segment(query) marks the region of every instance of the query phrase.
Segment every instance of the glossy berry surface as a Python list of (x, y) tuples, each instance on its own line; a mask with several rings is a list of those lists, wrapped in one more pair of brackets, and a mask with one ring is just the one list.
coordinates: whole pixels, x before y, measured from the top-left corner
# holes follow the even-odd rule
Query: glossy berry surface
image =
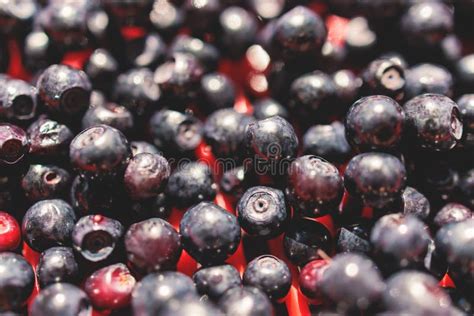
[(406, 83), (405, 76), (405, 70), (395, 61), (388, 59), (377, 59), (369, 64), (369, 65), (362, 75), (364, 82), (366, 93), (373, 95), (384, 95), (399, 101), (404, 97), (404, 91)]
[(217, 109), (231, 107), (234, 105), (236, 94), (234, 85), (231, 79), (224, 75), (219, 73), (210, 73), (202, 77), (201, 82), (201, 90), (204, 98), (205, 108), (213, 109)]
[(442, 94), (451, 97), (453, 92), (453, 78), (450, 72), (443, 67), (438, 65), (425, 63), (414, 66), (407, 71), (406, 78), (407, 85), (405, 90), (407, 100), (425, 93), (429, 93)]
[(1, 81), (5, 86), (4, 88), (3, 103), (0, 108), (0, 117), (7, 119), (11, 119), (20, 121), (32, 119), (35, 116), (37, 108), (37, 99), (38, 97), (36, 88), (22, 80), (10, 79), (5, 81), (1, 80)]
[(113, 81), (118, 73), (119, 66), (117, 61), (111, 53), (105, 49), (100, 48), (93, 51), (85, 66), (84, 70), (89, 77), (91, 81), (94, 86), (102, 91), (110, 92)]
[(342, 163), (348, 158), (351, 152), (351, 148), (346, 139), (345, 128), (341, 122), (336, 121), (327, 125), (315, 125), (309, 128), (304, 135), (302, 141), (303, 150), (305, 154), (317, 156), (335, 163)]
[(114, 103), (107, 103), (101, 106), (90, 106), (86, 113), (84, 115), (82, 119), (82, 128), (85, 129), (92, 127), (96, 125), (104, 124), (115, 128), (119, 130), (124, 133), (126, 133), (133, 127), (134, 121), (132, 114), (129, 110), (122, 106), (118, 105)]
[(31, 124), (27, 131), (30, 142), (30, 154), (39, 157), (63, 156), (67, 155), (69, 148), (69, 144), (74, 137), (73, 133), (69, 127), (56, 121), (41, 116), (38, 120)]
[(412, 215), (417, 217), (422, 220), (426, 220), (429, 216), (431, 210), (429, 200), (421, 193), (412, 187), (407, 186), (403, 192), (402, 196), (403, 204), (403, 214), (408, 215)]
[(0, 296), (2, 299), (0, 302), (0, 311), (5, 312), (15, 310), (21, 308), (26, 302), (33, 290), (35, 279), (33, 268), (31, 266), (23, 257), (17, 254), (9, 252), (2, 252), (0, 255)]
[[(174, 268), (182, 252), (180, 237), (174, 228), (170, 224), (163, 220), (158, 218), (152, 218), (133, 224), (127, 231), (124, 238), (127, 257), (132, 267), (140, 272), (147, 273), (155, 271), (165, 270)], [(148, 245), (147, 248), (142, 247), (144, 244)], [(150, 253), (156, 253), (156, 255), (150, 255)]]
[(32, 164), (24, 176), (21, 180), (21, 186), (27, 198), (31, 201), (35, 202), (41, 200), (47, 199), (64, 198), (70, 186), (72, 179), (68, 171), (53, 165), (48, 165)]
[(17, 126), (10, 124), (6, 123), (2, 123), (0, 126), (0, 162), (4, 164), (15, 164), (27, 154), (29, 149), (29, 142), (28, 137), (24, 130)]
[(119, 221), (100, 215), (88, 215), (79, 219), (75, 225), (71, 235), (74, 249), (86, 259), (92, 262), (98, 262), (104, 260), (112, 254), (120, 238), (122, 237), (124, 229), (122, 225)]
[(15, 218), (9, 214), (5, 212), (0, 212), (0, 251), (12, 251), (16, 249), (19, 245), (21, 241), (21, 230), (20, 226)]
[(273, 314), (273, 308), (271, 303), (266, 294), (257, 288), (249, 286), (245, 286), (241, 287), (236, 287), (229, 290), (222, 296), (218, 303), (218, 305), (226, 315), (236, 315), (248, 316), (252, 315), (265, 316), (269, 316)]
[(469, 219), (473, 217), (472, 211), (467, 207), (461, 204), (457, 203), (448, 203), (438, 212), (434, 218), (434, 224), (438, 227), (442, 227), (448, 224), (452, 223), (461, 222), (465, 220)]
[(241, 238), (240, 226), (236, 217), (222, 208), (210, 202), (202, 202), (187, 210), (180, 223), (180, 233), (184, 248), (191, 256), (204, 265), (207, 265), (224, 262), (228, 257), (236, 251)]
[(193, 280), (196, 285), (196, 288), (200, 295), (205, 295), (214, 300), (218, 300), (227, 291), (232, 288), (242, 286), (242, 281), (239, 273), (232, 265), (226, 264), (215, 266), (202, 268), (195, 272), (193, 276)]
[(34, 300), (31, 306), (31, 315), (44, 315), (57, 316), (61, 315), (70, 316), (90, 313), (92, 309), (90, 301), (85, 292), (73, 285), (68, 283), (55, 283), (42, 290)]
[(40, 287), (43, 288), (51, 284), (62, 282), (72, 283), (76, 281), (79, 276), (79, 267), (72, 248), (66, 247), (52, 247), (42, 252), (36, 270)]
[(209, 43), (205, 42), (198, 38), (193, 37), (183, 34), (176, 37), (169, 50), (172, 53), (185, 53), (190, 54), (197, 58), (206, 71), (214, 71), (217, 67), (218, 61), (220, 56), (218, 55), (220, 54), (216, 47)]
[(245, 285), (252, 286), (259, 288), (267, 294), (272, 300), (277, 300), (285, 296), (288, 292), (290, 288), (292, 279), (290, 271), (287, 265), (282, 260), (270, 255), (263, 255), (252, 260), (248, 265), (243, 275), (243, 282)]
[(289, 116), (288, 110), (276, 100), (269, 98), (264, 98), (256, 101), (253, 105), (253, 115), (257, 120), (261, 120), (266, 119), (273, 116), (279, 116), (287, 120), (288, 120)]
[(310, 298), (317, 299), (321, 299), (322, 295), (320, 285), (322, 275), (328, 266), (328, 264), (325, 260), (319, 259), (308, 262), (301, 270), (299, 277), (299, 283), (302, 293), (306, 296)]

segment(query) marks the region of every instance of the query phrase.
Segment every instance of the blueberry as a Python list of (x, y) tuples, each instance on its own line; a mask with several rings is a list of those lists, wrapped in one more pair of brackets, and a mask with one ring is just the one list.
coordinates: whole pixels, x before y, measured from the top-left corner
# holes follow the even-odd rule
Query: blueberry
[(146, 23), (146, 18), (153, 4), (152, 0), (126, 1), (118, 2), (111, 0), (105, 0), (103, 3), (104, 8), (115, 18), (119, 24), (126, 25), (135, 25), (140, 26)]
[(90, 301), (86, 294), (79, 288), (73, 285), (66, 283), (55, 283), (42, 290), (34, 300), (30, 311), (31, 315), (38, 316), (63, 316), (86, 315), (92, 312), (92, 309)]
[(132, 151), (132, 157), (134, 157), (142, 153), (147, 153), (151, 154), (156, 155), (160, 154), (160, 152), (155, 146), (150, 143), (143, 141), (133, 141), (129, 143)]
[(402, 135), (405, 118), (404, 112), (401, 106), (394, 100), (386, 96), (378, 95), (361, 98), (353, 104), (346, 115), (345, 124), (345, 128), (347, 139), (356, 150), (365, 151), (388, 150), (395, 148), (400, 143)]
[(178, 35), (173, 42), (170, 47), (169, 51), (171, 54), (176, 53), (185, 53), (193, 55), (195, 58), (199, 60), (200, 64), (205, 68), (206, 72), (216, 70), (218, 65), (219, 57), (219, 52), (216, 47), (209, 43), (203, 41), (197, 38), (191, 37), (187, 35)]
[(73, 283), (78, 280), (79, 272), (79, 267), (72, 249), (68, 247), (53, 247), (42, 252), (38, 263), (37, 270), (38, 281), (41, 288), (44, 288), (49, 285), (54, 283), (61, 282)]
[(239, 166), (226, 171), (222, 175), (219, 185), (220, 190), (225, 193), (230, 194), (236, 198), (240, 199), (248, 187), (249, 188), (253, 181), (251, 174), (247, 172), (244, 166)]
[(184, 249), (195, 259), (203, 265), (209, 265), (223, 262), (232, 254), (237, 250), (241, 237), (240, 227), (236, 217), (224, 209), (212, 203), (206, 202), (202, 202), (186, 211), (180, 223), (180, 233)]
[(132, 307), (134, 315), (146, 316), (157, 315), (166, 303), (173, 299), (182, 300), (186, 301), (197, 296), (197, 293), (192, 280), (187, 276), (179, 272), (164, 272), (160, 273), (153, 273), (146, 276), (135, 286), (132, 295)]
[(165, 219), (169, 217), (172, 210), (172, 206), (167, 195), (163, 191), (154, 197), (147, 199), (139, 201), (132, 201), (130, 209), (134, 212), (135, 218), (141, 220), (156, 217)]
[(365, 310), (372, 304), (378, 301), (384, 289), (384, 282), (379, 272), (373, 262), (363, 255), (347, 253), (349, 254), (340, 254), (334, 257), (325, 270), (320, 281), (320, 288), (323, 295), (335, 303), (339, 312), (354, 310)]
[(84, 290), (89, 297), (93, 306), (98, 309), (117, 309), (125, 307), (130, 304), (132, 292), (136, 283), (135, 279), (131, 274), (127, 267), (121, 263), (110, 265), (93, 272), (84, 282)]
[(461, 138), (463, 131), (463, 124), (460, 119), (459, 110), (458, 105), (448, 97), (436, 94), (424, 94), (414, 98), (407, 102), (404, 106), (405, 113), (407, 118), (406, 123), (408, 134), (415, 138), (416, 142), (420, 147), (437, 151), (445, 151), (453, 148)]
[(447, 161), (433, 159), (426, 161), (420, 162), (415, 170), (419, 173), (416, 174), (417, 178), (421, 180), (421, 184), (424, 194), (430, 199), (430, 203), (436, 204), (440, 201), (445, 201), (455, 197), (459, 181), (459, 174), (452, 164)]
[[(176, 231), (168, 222), (158, 218), (151, 218), (131, 225), (125, 235), (125, 246), (128, 260), (133, 268), (140, 272), (147, 273), (175, 268), (178, 260), (181, 254), (181, 243), (179, 234)], [(143, 247), (146, 243), (147, 247)]]
[(21, 1), (23, 2), (9, 1), (5, 1), (5, 2), (0, 10), (0, 14), (2, 17), (4, 26), (1, 31), (2, 34), (10, 35), (8, 34), (14, 35), (23, 30), (31, 21), (35, 15), (38, 11), (38, 7), (35, 1), (31, 0)]
[(453, 13), (449, 6), (441, 2), (435, 1), (424, 1), (412, 5), (404, 14), (401, 19), (401, 29), (409, 44), (414, 47), (431, 47), (441, 41), (446, 35), (452, 31), (453, 27)]
[(372, 152), (374, 153), (368, 153), (360, 154), (352, 158), (349, 162), (344, 173), (344, 186), (349, 193), (355, 197), (360, 197), (367, 206), (381, 208), (385, 206), (399, 198), (405, 186), (406, 180), (406, 169), (402, 162), (394, 156), (388, 154)]
[(123, 234), (124, 229), (122, 225), (119, 221), (100, 215), (90, 215), (80, 218), (76, 223), (72, 232), (72, 238), (74, 250), (81, 254), (87, 261), (96, 262), (102, 261), (110, 257)]
[(127, 61), (134, 67), (141, 67), (154, 68), (164, 59), (167, 48), (166, 45), (160, 35), (156, 33), (150, 33), (145, 36), (137, 38), (127, 41), (126, 45), (126, 49)]
[(427, 93), (441, 94), (451, 98), (453, 91), (453, 78), (449, 71), (443, 67), (439, 65), (425, 63), (416, 65), (407, 70), (406, 75), (406, 82), (405, 95), (406, 99), (410, 99), (422, 94)]
[(322, 299), (322, 295), (320, 287), (321, 278), (325, 270), (328, 266), (328, 262), (324, 260), (314, 260), (307, 263), (301, 270), (299, 276), (299, 283), (301, 291), (306, 297), (316, 299)]
[(30, 71), (33, 72), (46, 68), (50, 64), (60, 63), (60, 55), (59, 51), (57, 47), (51, 38), (42, 29), (32, 30), (32, 31), (26, 35), (23, 48), (24, 60), (25, 67)]
[(474, 63), (474, 54), (470, 54), (465, 56), (457, 61), (455, 66), (456, 70), (456, 78), (459, 83), (459, 86), (466, 91), (473, 90), (471, 88), (474, 83), (474, 69), (473, 71)]
[(93, 176), (100, 176), (113, 174), (122, 171), (125, 167), (129, 160), (131, 155), (131, 150), (128, 142), (124, 135), (118, 130), (112, 127), (105, 125), (97, 125), (80, 132), (71, 142), (69, 151), (71, 162), (76, 169), (85, 174)]
[(406, 187), (402, 194), (403, 206), (403, 215), (412, 215), (417, 217), (422, 220), (428, 219), (430, 212), (430, 203), (428, 199), (421, 193), (414, 188), (410, 187)]
[(160, 312), (160, 315), (165, 316), (185, 316), (189, 315), (202, 316), (218, 316), (222, 313), (212, 304), (208, 302), (194, 298), (194, 299), (184, 301), (178, 300), (172, 300), (166, 303)]
[(66, 156), (68, 152), (70, 143), (74, 136), (71, 130), (65, 125), (45, 117), (40, 117), (38, 120), (31, 124), (27, 131), (30, 139), (30, 154), (36, 157), (44, 157), (49, 159), (54, 157), (54, 158)]
[(266, 174), (274, 176), (278, 176), (284, 174), (287, 166), (290, 160), (295, 157), (298, 145), (298, 139), (292, 126), (288, 121), (278, 116), (275, 116), (248, 124), (245, 133), (245, 143), (247, 150), (247, 156), (253, 163), (257, 174)]
[(233, 107), (235, 102), (236, 97), (236, 93), (234, 85), (230, 78), (223, 74), (219, 73), (210, 73), (203, 76), (201, 80), (201, 92), (203, 96), (204, 100), (202, 101), (204, 109), (219, 109), (224, 108)]
[(203, 130), (202, 123), (195, 117), (191, 114), (188, 113), (184, 114), (176, 111), (164, 109), (153, 114), (149, 123), (149, 133), (155, 146), (169, 156), (175, 155), (180, 156), (191, 153), (201, 142)]
[(262, 291), (257, 288), (249, 286), (242, 287), (237, 287), (227, 290), (219, 301), (218, 305), (226, 316), (268, 316), (273, 315), (273, 307), (269, 299)]
[(337, 99), (341, 101), (345, 104), (351, 104), (359, 94), (361, 88), (363, 83), (362, 79), (354, 74), (351, 70), (346, 69), (342, 69), (335, 72), (331, 75), (333, 82), (336, 88), (336, 93)]
[(457, 203), (449, 203), (442, 207), (438, 212), (434, 218), (434, 225), (440, 228), (448, 224), (453, 223), (460, 222), (469, 219), (473, 217), (472, 211), (467, 207), (461, 204)]
[(449, 34), (441, 41), (440, 46), (442, 60), (446, 62), (450, 65), (454, 64), (461, 59), (462, 55), (463, 45), (459, 37), (455, 34)]
[(87, 129), (96, 125), (104, 124), (115, 128), (119, 130), (124, 133), (126, 133), (132, 129), (134, 125), (134, 121), (132, 113), (126, 108), (122, 106), (118, 105), (114, 103), (107, 103), (102, 106), (91, 106), (84, 115), (82, 119), (82, 129)]
[(160, 32), (160, 34), (167, 38), (174, 35), (175, 32), (182, 26), (184, 19), (184, 12), (179, 6), (172, 2), (164, 1), (155, 1), (152, 9), (149, 14), (149, 19), (153, 27)]
[(9, 120), (13, 120), (22, 121), (31, 119), (35, 116), (37, 109), (37, 97), (38, 97), (36, 88), (23, 80), (10, 79), (5, 81), (2, 80), (2, 84), (6, 85), (2, 88), (0, 88), (3, 92), (0, 91), (0, 95), (2, 95), (3, 101), (0, 107), (0, 117)]
[(344, 226), (340, 228), (337, 235), (337, 239), (336, 248), (339, 253), (352, 252), (356, 252), (364, 254), (369, 254), (371, 247), (369, 236), (370, 234), (370, 226), (366, 222), (361, 222), (361, 223)]
[(360, 16), (358, 16), (349, 20), (349, 21), (346, 27), (345, 42), (345, 46), (347, 47), (349, 58), (354, 60), (354, 62), (368, 61), (372, 56), (374, 49), (380, 40), (371, 25), (369, 25), (369, 21), (365, 18)]
[(58, 119), (62, 115), (74, 116), (83, 113), (89, 104), (89, 100), (91, 92), (91, 84), (88, 77), (83, 71), (74, 69), (68, 66), (62, 65), (51, 65), (42, 73), (38, 80), (37, 84), (38, 94), (39, 98), (49, 112), (54, 113), (59, 113)]
[(22, 224), (22, 231), (25, 242), (34, 250), (39, 251), (43, 251), (54, 246), (67, 246), (71, 244), (71, 236), (76, 220), (76, 216), (71, 206), (61, 199), (42, 200), (30, 207), (24, 216)]
[(451, 305), (451, 301), (448, 295), (440, 288), (436, 279), (429, 275), (424, 273), (412, 270), (402, 271), (394, 275), (387, 280), (387, 286), (382, 297), (383, 302), (388, 311), (398, 314), (400, 313), (405, 314), (444, 314), (449, 315), (448, 311)]
[(465, 132), (465, 139), (464, 141), (465, 145), (471, 147), (473, 143), (474, 133), (474, 94), (466, 94), (458, 98), (456, 103), (458, 104), (460, 114), (460, 118), (463, 123), (463, 128)]
[(203, 201), (208, 201), (213, 200), (216, 194), (216, 189), (217, 185), (214, 182), (210, 168), (205, 164), (201, 162), (191, 162), (179, 167), (173, 172), (169, 178), (168, 183), (166, 188), (166, 192), (170, 199), (179, 207), (188, 207)]
[(373, 248), (373, 253), (382, 270), (389, 273), (401, 268), (420, 268), (427, 253), (430, 240), (429, 234), (423, 222), (415, 217), (409, 215), (405, 216), (400, 213), (384, 215), (377, 221), (372, 229), (370, 238)]
[(237, 216), (242, 229), (250, 235), (257, 236), (264, 238), (272, 238), (277, 236), (283, 232), (287, 224), (290, 217), (290, 212), (285, 200), (285, 197), (282, 191), (268, 187), (258, 186), (247, 190), (240, 199), (236, 208)]
[(343, 124), (335, 120), (333, 123), (326, 125), (315, 125), (309, 128), (304, 135), (302, 141), (303, 150), (305, 154), (318, 156), (334, 163), (343, 163), (348, 159), (352, 149), (346, 139), (345, 128)]
[(401, 101), (404, 96), (404, 89), (406, 84), (405, 75), (405, 70), (395, 61), (388, 59), (376, 59), (370, 63), (362, 75), (364, 85), (365, 95), (371, 95), (376, 94), (385, 95), (399, 101)]
[(287, 109), (277, 101), (271, 98), (264, 98), (256, 101), (253, 105), (253, 115), (257, 120), (261, 120), (269, 118), (275, 116), (279, 116), (287, 120), (289, 119), (289, 114)]
[(173, 53), (169, 60), (159, 66), (154, 73), (154, 82), (158, 85), (162, 92), (163, 101), (171, 105), (176, 108), (181, 108), (187, 105), (189, 102), (196, 101), (199, 94), (201, 80), (204, 73), (204, 69), (197, 58), (190, 54), (186, 53)]
[(205, 267), (200, 269), (194, 273), (193, 278), (197, 291), (202, 295), (206, 295), (213, 300), (218, 300), (228, 290), (232, 288), (241, 286), (242, 282), (239, 272), (231, 265), (227, 264), (211, 267)]
[(302, 266), (312, 260), (318, 259), (319, 255), (318, 251), (321, 250), (327, 253), (330, 253), (332, 249), (332, 238), (327, 228), (318, 222), (312, 220), (301, 218), (303, 219), (296, 219), (291, 222), (285, 233), (283, 242), (285, 253), (292, 262), (297, 265)]
[(459, 181), (459, 189), (461, 193), (461, 197), (464, 202), (471, 208), (473, 208), (474, 206), (474, 170), (472, 169), (464, 173)]
[(161, 93), (160, 89), (153, 79), (153, 72), (146, 68), (133, 68), (119, 75), (116, 80), (112, 95), (114, 100), (127, 108), (135, 114), (142, 115), (148, 112), (155, 107), (160, 99)]
[(28, 170), (21, 180), (21, 186), (26, 196), (29, 200), (34, 202), (39, 200), (59, 198), (65, 197), (67, 192), (68, 192), (72, 181), (70, 173), (66, 170), (53, 165), (49, 165), (31, 164)]
[(302, 6), (297, 6), (283, 15), (277, 20), (272, 40), (275, 52), (287, 59), (297, 59), (301, 57), (318, 53), (326, 39), (327, 31), (323, 21), (319, 15)]
[(243, 275), (243, 282), (245, 285), (252, 286), (259, 288), (267, 294), (270, 299), (277, 300), (283, 298), (290, 290), (292, 278), (291, 273), (285, 262), (271, 255), (264, 255), (254, 259), (250, 262), (248, 264)]
[(183, 6), (186, 14), (186, 24), (190, 26), (193, 33), (200, 34), (207, 32), (211, 32), (215, 29), (221, 7), (220, 1), (216, 0), (204, 0), (198, 3), (194, 1), (190, 0), (186, 0)]
[(98, 89), (107, 93), (110, 93), (113, 87), (114, 80), (118, 74), (119, 70), (119, 63), (111, 53), (107, 49), (99, 48), (94, 50), (88, 60), (84, 67), (84, 70), (89, 77), (95, 89)]
[(121, 201), (121, 194), (125, 194), (121, 188), (114, 186), (114, 182), (112, 181), (91, 180), (90, 178), (80, 175), (78, 175), (72, 182), (70, 195), (71, 205), (83, 214), (92, 213), (111, 213), (116, 216), (115, 212)]
[(140, 200), (154, 197), (163, 190), (170, 175), (171, 170), (167, 160), (162, 156), (157, 154), (143, 153), (135, 156), (131, 159), (125, 171), (124, 178), (124, 184), (129, 194), (132, 199)]
[(246, 115), (238, 112), (231, 108), (227, 108), (218, 110), (209, 115), (204, 125), (203, 132), (204, 139), (208, 145), (210, 145), (215, 156), (232, 158), (236, 159), (241, 157), (244, 150), (244, 145), (245, 131), (247, 124), (251, 123), (255, 121), (252, 117)]
[(28, 136), (25, 131), (18, 126), (6, 123), (0, 123), (0, 163), (9, 165), (14, 164), (20, 161), (28, 152), (30, 146)]
[(288, 169), (288, 184), (287, 193), (290, 202), (297, 211), (307, 216), (316, 217), (326, 215), (339, 205), (344, 192), (343, 180), (335, 166), (315, 156), (310, 155), (306, 155), (297, 158), (292, 162)]
[(243, 54), (250, 45), (254, 43), (258, 27), (257, 19), (253, 14), (242, 8), (237, 6), (231, 6), (222, 11), (219, 17), (220, 35), (218, 38), (223, 50), (229, 57), (238, 58)]
[(31, 293), (32, 293), (35, 281), (35, 277), (34, 272), (30, 264), (21, 256), (17, 254), (9, 252), (1, 252), (0, 257), (0, 311), (3, 312), (15, 310), (21, 308), (26, 302)]

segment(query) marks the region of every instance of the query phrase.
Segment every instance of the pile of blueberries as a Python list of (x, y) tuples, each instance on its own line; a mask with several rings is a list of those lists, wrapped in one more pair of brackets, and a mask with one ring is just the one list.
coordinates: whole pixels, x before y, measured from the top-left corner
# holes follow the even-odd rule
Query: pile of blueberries
[[(474, 2), (469, 0), (74, 0), (2, 0), (0, 4), (0, 211), (0, 311), (2, 315), (60, 316), (69, 315), (202, 316), (213, 315), (250, 316), (285, 315), (473, 315), (474, 306)], [(297, 297), (307, 312), (293, 308)]]

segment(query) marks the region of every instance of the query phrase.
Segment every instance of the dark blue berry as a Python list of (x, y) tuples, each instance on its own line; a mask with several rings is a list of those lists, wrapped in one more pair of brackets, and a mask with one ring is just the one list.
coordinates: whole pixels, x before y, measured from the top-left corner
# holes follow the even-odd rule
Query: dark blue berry
[(428, 199), (421, 193), (414, 188), (410, 187), (406, 187), (402, 194), (403, 208), (403, 215), (412, 215), (417, 217), (422, 220), (426, 220), (430, 215), (430, 203)]
[(39, 200), (61, 198), (67, 196), (72, 180), (70, 173), (66, 170), (53, 165), (49, 165), (31, 164), (28, 170), (21, 180), (21, 186), (26, 196), (29, 200), (34, 202)]
[(407, 70), (406, 75), (406, 79), (405, 98), (408, 100), (422, 94), (428, 93), (441, 94), (451, 98), (453, 92), (453, 80), (452, 76), (447, 69), (439, 65), (425, 63), (416, 65)]
[(332, 162), (344, 163), (351, 153), (351, 148), (346, 139), (345, 128), (343, 124), (335, 120), (333, 123), (326, 125), (316, 125), (309, 128), (304, 135), (302, 141), (303, 150), (305, 154), (318, 156)]
[(65, 282), (72, 283), (76, 282), (79, 275), (79, 267), (74, 255), (72, 248), (66, 247), (53, 247), (42, 252), (39, 261), (37, 268), (38, 281), (41, 288), (43, 288), (51, 284), (59, 282)]
[(440, 228), (448, 224), (453, 223), (460, 222), (469, 219), (473, 217), (472, 211), (467, 207), (461, 204), (457, 203), (448, 203), (440, 209), (436, 215), (433, 220), (434, 224), (439, 228)]
[(234, 316), (270, 316), (274, 313), (272, 304), (264, 292), (263, 292), (257, 288), (249, 286), (242, 287), (235, 287), (226, 291), (219, 301), (218, 305), (225, 315)]
[(400, 102), (404, 96), (404, 89), (406, 84), (405, 75), (405, 70), (395, 61), (388, 59), (376, 59), (370, 63), (362, 75), (364, 83), (364, 88), (365, 95), (384, 95), (392, 98)]
[(231, 6), (222, 11), (219, 16), (220, 36), (218, 37), (223, 50), (229, 57), (238, 58), (243, 54), (250, 45), (254, 43), (258, 27), (257, 19), (253, 14), (242, 8), (237, 6)]
[(124, 133), (129, 132), (134, 126), (134, 121), (132, 113), (126, 108), (122, 106), (118, 105), (114, 103), (107, 103), (102, 106), (91, 106), (84, 115), (82, 119), (82, 129), (86, 129), (98, 125), (103, 124), (108, 125), (117, 129)]
[(35, 298), (31, 307), (31, 315), (40, 316), (65, 316), (86, 315), (92, 312), (92, 309), (90, 301), (86, 294), (79, 288), (71, 284), (65, 283), (55, 283), (40, 291), (40, 293)]
[(30, 139), (30, 154), (36, 157), (42, 157), (50, 159), (67, 156), (69, 149), (69, 145), (74, 136), (71, 130), (65, 125), (45, 117), (40, 117), (38, 120), (31, 124), (27, 131)]
[(201, 92), (203, 96), (202, 105), (203, 109), (210, 110), (224, 108), (233, 107), (235, 102), (236, 97), (236, 93), (234, 85), (230, 78), (223, 74), (219, 73), (210, 73), (203, 76), (201, 80)]
[(119, 70), (119, 63), (107, 49), (99, 48), (94, 50), (88, 60), (84, 67), (84, 70), (89, 77), (95, 89), (98, 89), (106, 93), (110, 93), (112, 90), (114, 81), (118, 74)]
[(197, 291), (202, 295), (206, 295), (213, 300), (217, 300), (228, 290), (235, 287), (239, 287), (243, 284), (239, 273), (232, 265), (226, 264), (212, 267), (205, 267), (200, 269), (194, 273), (193, 278)]
[(219, 52), (216, 47), (209, 43), (203, 41), (198, 38), (191, 37), (187, 35), (178, 35), (175, 39), (171, 46), (169, 50), (171, 54), (176, 53), (185, 53), (190, 54), (197, 58), (206, 71), (212, 71), (217, 69), (218, 62), (219, 58)]
[(9, 165), (14, 164), (20, 161), (29, 151), (30, 143), (28, 136), (25, 131), (18, 126), (6, 123), (0, 123), (0, 163)]
[(289, 119), (289, 114), (287, 109), (277, 101), (271, 98), (264, 98), (256, 101), (253, 105), (253, 115), (257, 120), (261, 120), (269, 118), (273, 116), (279, 116), (287, 120)]
[(0, 107), (0, 118), (20, 121), (29, 120), (35, 116), (37, 109), (37, 89), (25, 81), (14, 79), (10, 79), (5, 81), (1, 80), (1, 82), (6, 86), (0, 88), (3, 101)]

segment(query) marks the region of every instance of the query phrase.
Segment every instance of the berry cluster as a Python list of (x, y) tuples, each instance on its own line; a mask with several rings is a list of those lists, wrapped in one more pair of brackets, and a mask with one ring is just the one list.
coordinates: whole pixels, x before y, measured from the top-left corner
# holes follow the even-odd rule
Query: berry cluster
[(474, 43), (473, 33), (474, 1), (432, 0), (6, 0), (0, 1), (0, 314), (41, 316), (86, 315), (232, 316), (311, 315), (472, 315), (474, 311)]

